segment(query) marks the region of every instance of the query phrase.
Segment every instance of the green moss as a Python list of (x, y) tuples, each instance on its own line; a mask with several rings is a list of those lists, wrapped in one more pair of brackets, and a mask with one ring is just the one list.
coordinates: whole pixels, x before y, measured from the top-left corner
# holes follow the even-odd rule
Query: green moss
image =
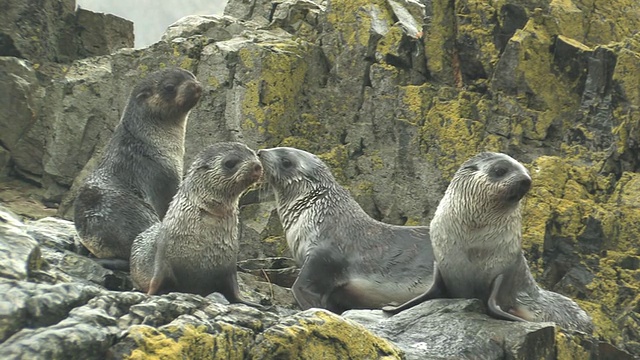
[(253, 334), (249, 331), (224, 323), (218, 323), (221, 327), (221, 332), (216, 334), (207, 333), (204, 326), (197, 327), (190, 325), (179, 327), (171, 326), (161, 331), (151, 327), (142, 325), (132, 326), (129, 330), (129, 336), (133, 338), (138, 348), (132, 351), (128, 358), (132, 360), (141, 359), (174, 359), (178, 358), (191, 359), (243, 359), (245, 350), (252, 340)]

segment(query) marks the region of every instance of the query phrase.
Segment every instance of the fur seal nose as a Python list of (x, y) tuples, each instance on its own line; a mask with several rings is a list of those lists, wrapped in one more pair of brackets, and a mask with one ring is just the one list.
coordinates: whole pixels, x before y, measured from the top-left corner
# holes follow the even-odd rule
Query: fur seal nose
[(518, 181), (517, 182), (514, 186), (514, 197), (518, 200), (522, 199), (530, 189), (531, 187), (532, 182), (530, 178), (526, 177)]

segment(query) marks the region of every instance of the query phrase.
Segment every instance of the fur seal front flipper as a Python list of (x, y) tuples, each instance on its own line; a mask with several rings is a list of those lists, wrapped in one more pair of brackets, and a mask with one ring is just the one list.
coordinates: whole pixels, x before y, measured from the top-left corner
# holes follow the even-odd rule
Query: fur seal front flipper
[(505, 320), (518, 321), (527, 321), (522, 318), (507, 312), (502, 309), (498, 303), (498, 299), (499, 295), (503, 282), (504, 278), (504, 274), (497, 275), (492, 284), (491, 292), (487, 304), (489, 314), (496, 318), (501, 318)]
[(433, 282), (430, 288), (426, 292), (407, 302), (398, 306), (386, 306), (381, 309), (385, 312), (392, 314), (396, 314), (400, 312), (420, 304), (425, 301), (433, 299), (446, 297), (446, 287), (441, 274), (438, 268), (437, 263), (434, 262), (434, 267)]
[(340, 292), (345, 290), (342, 287), (348, 283), (346, 271), (348, 266), (348, 262), (345, 257), (334, 249), (319, 247), (310, 250), (297, 278), (292, 287), (292, 291), (295, 299), (303, 310), (315, 307), (325, 308), (335, 313), (341, 313), (347, 309), (348, 300), (344, 296), (340, 296)]

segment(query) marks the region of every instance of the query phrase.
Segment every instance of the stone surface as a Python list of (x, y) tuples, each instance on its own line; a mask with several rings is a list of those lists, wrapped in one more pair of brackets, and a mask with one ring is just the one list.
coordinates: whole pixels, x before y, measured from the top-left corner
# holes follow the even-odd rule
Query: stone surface
[(130, 21), (110, 15), (93, 13), (82, 9), (76, 10), (76, 0), (52, 1), (20, 0), (7, 0), (3, 6), (0, 15), (0, 56), (11, 56), (30, 60), (35, 63), (50, 62), (59, 62), (66, 63), (83, 57), (108, 54), (120, 48), (127, 47), (133, 47), (133, 25)]

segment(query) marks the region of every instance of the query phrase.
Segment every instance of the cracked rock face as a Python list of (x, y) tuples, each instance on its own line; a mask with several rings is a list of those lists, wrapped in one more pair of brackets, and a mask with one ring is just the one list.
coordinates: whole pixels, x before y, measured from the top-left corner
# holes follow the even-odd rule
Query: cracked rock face
[[(638, 237), (640, 182), (638, 86), (640, 82), (640, 9), (633, 0), (591, 1), (508, 0), (488, 3), (480, 0), (430, 1), (398, 0), (265, 1), (230, 0), (224, 16), (190, 16), (172, 24), (161, 41), (144, 49), (120, 48), (128, 41), (114, 19), (86, 17), (105, 37), (68, 33), (68, 25), (81, 20), (69, 2), (44, 1), (40, 11), (31, 11), (34, 2), (8, 2), (9, 9), (0, 18), (0, 104), (0, 150), (0, 176), (12, 175), (41, 186), (35, 201), (57, 209), (60, 218), (71, 218), (75, 189), (96, 163), (120, 116), (132, 85), (147, 73), (166, 66), (178, 66), (193, 71), (205, 88), (202, 99), (189, 115), (185, 162), (189, 163), (198, 150), (216, 141), (241, 141), (255, 149), (277, 146), (294, 146), (318, 154), (369, 215), (392, 224), (427, 225), (453, 173), (465, 159), (482, 150), (506, 152), (528, 166), (534, 182), (523, 208), (523, 248), (534, 276), (541, 286), (574, 298), (594, 319), (597, 337), (640, 357), (638, 309)], [(15, 289), (15, 309), (4, 333), (12, 350), (45, 344), (24, 345), (29, 336), (54, 336), (46, 329), (77, 332), (77, 310), (86, 304), (52, 306), (75, 314), (53, 324), (32, 326), (33, 318), (20, 302), (48, 286), (71, 284), (76, 298), (96, 289), (114, 322), (95, 312), (87, 322), (106, 324), (90, 338), (115, 356), (152, 354), (165, 347), (186, 355), (194, 343), (226, 349), (230, 357), (237, 355), (217, 320), (200, 316), (201, 299), (185, 300), (183, 319), (164, 329), (181, 316), (165, 308), (147, 323), (129, 323), (129, 306), (154, 303), (156, 298), (127, 298), (131, 285), (127, 275), (100, 268), (76, 246), (71, 224), (59, 219), (22, 223), (3, 212), (0, 233), (9, 242), (0, 245), (0, 275)], [(293, 303), (287, 288), (296, 277), (296, 267), (276, 259), (290, 256), (268, 188), (249, 191), (241, 201), (241, 260), (270, 257), (274, 260), (240, 263), (245, 290), (257, 299), (274, 299), (289, 310)], [(605, 357), (610, 345), (555, 330), (552, 341), (539, 354)], [(358, 317), (374, 333), (395, 342), (410, 358), (415, 349), (382, 328), (397, 321), (375, 317), (376, 327)], [(269, 330), (236, 324), (239, 342), (255, 341)], [(526, 339), (548, 339), (550, 327), (514, 330)], [(469, 342), (494, 354), (520, 354), (500, 344)], [(99, 53), (78, 51), (79, 37), (102, 46)], [(469, 312), (462, 302), (453, 313), (465, 317)], [(36, 41), (32, 36), (35, 28), (44, 29)], [(31, 208), (15, 211), (35, 217)], [(1, 202), (13, 203), (8, 196), (0, 195)], [(43, 311), (54, 319), (58, 310)], [(406, 336), (414, 339), (409, 325)]]

